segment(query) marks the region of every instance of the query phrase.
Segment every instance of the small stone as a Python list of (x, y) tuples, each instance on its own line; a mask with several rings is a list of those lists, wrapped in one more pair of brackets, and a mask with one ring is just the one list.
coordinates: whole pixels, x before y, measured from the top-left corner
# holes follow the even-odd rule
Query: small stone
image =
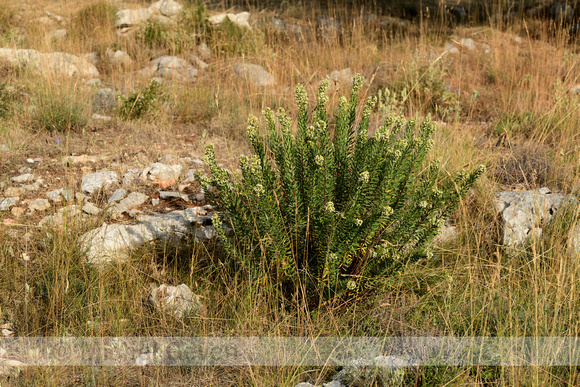
[(347, 68), (343, 70), (339, 70), (331, 72), (328, 76), (332, 86), (338, 86), (348, 84), (352, 84), (353, 79), (355, 75), (350, 68)]
[(196, 233), (196, 237), (200, 240), (209, 240), (213, 239), (216, 235), (215, 228), (212, 226), (201, 226), (197, 228)]
[(543, 195), (550, 194), (551, 192), (551, 190), (547, 187), (543, 187), (538, 190), (539, 195), (540, 194)]
[(159, 163), (154, 163), (148, 165), (141, 174), (141, 178), (151, 180), (155, 184), (159, 184), (162, 188), (166, 188), (177, 183), (180, 174), (182, 169), (182, 166), (178, 164), (174, 165), (170, 165)]
[(18, 183), (23, 183), (31, 181), (35, 180), (34, 179), (34, 175), (30, 173), (28, 173), (18, 176), (12, 177), (11, 180)]
[(122, 185), (127, 186), (131, 185), (133, 181), (137, 178), (137, 175), (134, 173), (128, 172), (123, 177)]
[(126, 66), (130, 66), (133, 62), (133, 61), (129, 55), (125, 52), (121, 50), (114, 51), (108, 48), (107, 47), (106, 52), (105, 52), (111, 64), (119, 66), (119, 65)]
[(197, 51), (201, 58), (206, 61), (210, 60), (211, 58), (212, 53), (206, 43), (202, 42), (201, 44), (197, 46)]
[(171, 191), (160, 191), (160, 199), (164, 199), (165, 200), (169, 199), (176, 198), (180, 199), (184, 201), (189, 202), (189, 197), (185, 194), (179, 192)]
[(475, 49), (475, 43), (473, 40), (473, 39), (468, 38), (464, 38), (460, 40), (460, 44), (465, 47), (469, 50), (471, 51)]
[(160, 201), (159, 199), (155, 198), (153, 198), (152, 201), (151, 200), (153, 206), (155, 206), (159, 205)]
[(189, 287), (184, 284), (177, 286), (170, 286), (163, 284), (151, 291), (149, 299), (157, 309), (164, 313), (170, 314), (179, 319), (183, 318), (183, 316), (191, 312), (199, 312), (202, 308), (201, 299), (199, 295), (194, 295)]
[(63, 163), (75, 165), (75, 164), (96, 163), (100, 161), (100, 160), (104, 160), (104, 158), (96, 156), (84, 155), (79, 155), (77, 156), (67, 156), (63, 157)]
[(39, 198), (41, 199), (36, 199), (29, 204), (29, 209), (35, 211), (44, 211), (50, 208), (51, 206), (50, 202), (46, 199)]
[(111, 121), (113, 118), (110, 116), (103, 115), (97, 114), (96, 113), (92, 115), (92, 119), (96, 120), (107, 121)]
[(32, 191), (30, 192), (36, 191), (39, 189), (41, 184), (37, 182), (33, 183), (35, 184), (30, 184), (22, 185), (22, 187), (21, 188), (26, 191)]
[(205, 194), (202, 192), (195, 195), (195, 200), (198, 201), (204, 201), (205, 199)]
[(131, 210), (127, 211), (127, 215), (132, 218), (135, 218), (139, 216), (140, 215), (140, 211), (136, 209), (129, 209)]
[(56, 203), (58, 203), (62, 201), (62, 195), (63, 189), (55, 189), (57, 190), (53, 190), (46, 193), (46, 197), (50, 200)]
[(10, 211), (12, 215), (13, 216), (17, 218), (21, 217), (25, 213), (25, 209), (21, 207), (12, 207)]
[(74, 192), (71, 190), (65, 190), (63, 189), (61, 194), (65, 201), (68, 202), (73, 202), (74, 200)]
[(127, 195), (127, 191), (125, 189), (121, 188), (120, 188), (116, 190), (115, 190), (111, 196), (108, 201), (108, 204), (119, 202), (121, 200)]
[(126, 197), (117, 204), (111, 209), (111, 214), (113, 217), (117, 217), (133, 208), (143, 205), (149, 198), (149, 196), (145, 194), (137, 192), (133, 192)]
[(25, 189), (18, 187), (9, 187), (4, 190), (4, 195), (8, 197), (17, 197), (21, 196), (25, 193)]
[(78, 203), (81, 203), (87, 200), (88, 198), (89, 197), (80, 192), (76, 192), (75, 194), (75, 198)]
[(576, 95), (580, 94), (580, 85), (577, 85), (569, 89), (569, 92), (572, 94)]
[(12, 337), (14, 333), (12, 330), (4, 328), (1, 332), (3, 337)]
[(195, 176), (196, 171), (193, 169), (189, 169), (185, 175), (185, 179), (184, 182), (187, 183), (193, 183), (196, 181)]
[(31, 164), (32, 164), (36, 161), (33, 159), (32, 159), (28, 158), (26, 161)]
[(275, 86), (277, 83), (275, 77), (269, 73), (262, 67), (258, 65), (245, 63), (235, 63), (232, 67), (233, 72), (240, 78), (253, 85), (257, 87), (266, 87)]
[(447, 45), (446, 43), (445, 50), (450, 54), (459, 54), (459, 49), (453, 45), (449, 43)]
[(0, 211), (7, 211), (12, 207), (16, 205), (20, 199), (19, 197), (9, 197), (7, 198), (6, 198), (0, 202)]
[(240, 27), (251, 29), (251, 27), (248, 21), (250, 14), (249, 12), (242, 12), (237, 14), (229, 13), (225, 13), (212, 16), (209, 19), (210, 23), (215, 24), (213, 25), (218, 25), (222, 23), (227, 19), (228, 19), (233, 23)]
[(25, 167), (21, 167), (19, 170), (19, 173), (23, 173), (22, 174), (31, 172), (33, 170), (30, 167), (26, 166)]
[(38, 224), (39, 227), (60, 227), (64, 225), (66, 220), (71, 221), (75, 217), (83, 213), (82, 212), (80, 206), (74, 205), (70, 205), (60, 209), (57, 213), (49, 216), (43, 217)]
[(94, 204), (89, 202), (90, 203), (86, 203), (82, 208), (82, 211), (90, 215), (98, 215), (101, 213), (101, 209)]
[(197, 67), (198, 69), (202, 70), (202, 71), (207, 69), (210, 66), (201, 59), (194, 55), (191, 55), (190, 57), (190, 61), (194, 63)]
[(83, 176), (81, 182), (81, 192), (91, 195), (96, 192), (110, 185), (118, 182), (118, 175), (114, 172), (101, 171), (96, 173)]

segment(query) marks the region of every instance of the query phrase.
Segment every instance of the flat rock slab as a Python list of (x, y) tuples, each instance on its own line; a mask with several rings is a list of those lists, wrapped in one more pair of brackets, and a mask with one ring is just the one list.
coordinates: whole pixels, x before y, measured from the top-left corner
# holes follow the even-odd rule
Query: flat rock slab
[[(174, 211), (166, 214), (144, 215), (137, 217), (137, 224), (131, 225), (116, 224), (112, 225), (106, 225), (90, 231), (83, 235), (79, 240), (81, 248), (85, 253), (88, 261), (95, 264), (102, 264), (116, 260), (126, 260), (132, 250), (148, 242), (156, 240), (166, 240), (179, 241), (187, 235), (193, 234), (195, 223), (202, 223), (210, 217), (202, 207), (187, 208), (183, 211)], [(199, 226), (198, 228), (213, 229), (213, 226)]]
[(503, 222), (503, 245), (509, 248), (516, 248), (520, 247), (527, 242), (530, 237), (539, 237), (542, 232), (541, 226), (551, 221), (558, 209), (565, 205), (576, 201), (575, 197), (552, 192), (547, 188), (541, 188), (537, 190), (521, 191), (505, 191), (497, 194), (495, 202), (497, 210), (502, 216)]
[(166, 199), (180, 199), (186, 202), (189, 202), (189, 196), (185, 194), (180, 192), (170, 191), (159, 191), (160, 199), (168, 200)]
[(43, 75), (71, 76), (77, 76), (87, 78), (98, 78), (100, 75), (95, 65), (84, 59), (70, 54), (60, 52), (42, 53), (32, 49), (22, 49), (0, 48), (0, 59), (13, 66), (25, 66), (38, 72)]
[(118, 175), (114, 172), (101, 171), (99, 172), (83, 176), (81, 182), (81, 192), (91, 195), (110, 185), (118, 182)]
[(17, 183), (24, 183), (29, 182), (34, 180), (34, 175), (30, 173), (26, 173), (28, 174), (25, 174), (17, 176), (11, 178), (11, 180)]

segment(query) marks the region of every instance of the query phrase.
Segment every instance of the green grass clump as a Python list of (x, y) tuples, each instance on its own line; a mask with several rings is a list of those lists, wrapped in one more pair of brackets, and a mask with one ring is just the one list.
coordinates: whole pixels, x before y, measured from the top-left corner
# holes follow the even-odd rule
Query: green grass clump
[[(254, 278), (266, 276), (271, 283), (282, 284), (282, 291), (288, 296), (297, 293), (314, 304), (355, 293), (370, 284), (376, 285), (406, 264), (432, 255), (426, 245), (438, 232), (444, 220), (455, 208), (484, 170), (483, 165), (471, 172), (463, 171), (452, 179), (444, 177), (437, 160), (424, 167), (423, 162), (433, 144), (434, 124), (426, 120), (416, 130), (414, 121), (391, 115), (372, 137), (368, 135), (370, 116), (377, 98), (369, 98), (359, 120), (357, 116), (358, 96), (363, 80), (359, 74), (355, 79), (350, 100), (341, 98), (332, 137), (326, 110), (328, 79), (319, 88), (314, 112), (310, 115), (305, 88), (299, 85), (296, 90), (298, 113), (296, 134), (291, 133), (292, 121), (281, 108), (276, 116), (269, 108), (264, 112), (269, 133), (265, 140), (259, 135), (257, 118), (250, 116), (247, 133), (256, 154), (250, 158), (243, 155), (240, 159), (241, 178), (233, 178), (230, 173), (217, 165), (212, 146), (206, 148), (205, 162), (213, 176), (198, 175), (203, 187), (216, 187), (218, 194), (208, 191), (208, 195), (225, 214), (222, 218), (214, 217), (214, 224), (223, 244), (238, 266)], [(226, 234), (222, 225), (233, 228), (235, 235), (233, 242)]]
[(15, 25), (16, 20), (15, 19), (15, 13), (14, 9), (10, 6), (5, 4), (0, 4), (0, 35), (3, 35), (9, 32)]
[(161, 84), (152, 79), (148, 86), (137, 92), (133, 93), (126, 97), (122, 96), (119, 97), (121, 105), (118, 111), (118, 113), (123, 120), (130, 120), (142, 118), (147, 114), (154, 112), (157, 108), (162, 96)]
[(116, 14), (118, 9), (107, 1), (100, 1), (93, 4), (86, 6), (72, 17), (70, 30), (68, 34), (74, 39), (79, 38), (83, 39), (90, 38), (94, 38), (96, 34), (104, 32), (113, 29), (117, 18)]
[(12, 101), (13, 97), (11, 92), (8, 90), (6, 82), (0, 82), (0, 119), (4, 119), (8, 118), (12, 111)]
[(170, 29), (163, 24), (157, 21), (152, 20), (148, 20), (142, 24), (136, 35), (138, 41), (142, 42), (145, 45), (150, 48), (154, 48), (163, 46), (167, 43), (168, 37), (170, 34)]
[(33, 121), (37, 129), (58, 132), (65, 132), (71, 130), (77, 131), (82, 129), (87, 126), (89, 119), (89, 111), (87, 101), (79, 95), (79, 91), (73, 86), (66, 86), (61, 88), (50, 86), (46, 87), (40, 87), (36, 90), (35, 103), (35, 107), (32, 113)]

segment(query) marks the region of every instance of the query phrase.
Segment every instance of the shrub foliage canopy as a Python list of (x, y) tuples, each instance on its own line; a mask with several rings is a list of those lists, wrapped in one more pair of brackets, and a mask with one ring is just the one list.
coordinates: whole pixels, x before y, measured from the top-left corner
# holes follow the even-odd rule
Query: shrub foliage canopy
[[(247, 135), (253, 147), (254, 155), (240, 157), (241, 177), (235, 177), (217, 164), (212, 145), (206, 148), (205, 162), (211, 173), (211, 177), (201, 174), (197, 176), (203, 186), (216, 188), (207, 190), (209, 196), (222, 213), (213, 220), (221, 241), (241, 271), (267, 277), (287, 292), (301, 292), (315, 304), (351, 293), (390, 275), (401, 266), (430, 255), (426, 246), (438, 232), (445, 219), (455, 208), (484, 170), (483, 165), (471, 172), (461, 172), (453, 179), (440, 172), (438, 160), (424, 166), (425, 157), (433, 145), (432, 135), (436, 126), (427, 119), (416, 128), (416, 121), (390, 115), (385, 122), (371, 137), (368, 133), (369, 120), (377, 99), (369, 98), (364, 107), (361, 118), (357, 120), (357, 101), (363, 78), (358, 74), (354, 80), (350, 100), (341, 97), (332, 136), (327, 115), (327, 95), (328, 79), (323, 80), (318, 90), (315, 109), (309, 114), (307, 93), (301, 84), (295, 90), (298, 112), (295, 126), (282, 108), (276, 113), (267, 108), (264, 114), (268, 129), (265, 138), (260, 134), (257, 117), (249, 116)], [(229, 227), (233, 230), (233, 238), (225, 231)]]

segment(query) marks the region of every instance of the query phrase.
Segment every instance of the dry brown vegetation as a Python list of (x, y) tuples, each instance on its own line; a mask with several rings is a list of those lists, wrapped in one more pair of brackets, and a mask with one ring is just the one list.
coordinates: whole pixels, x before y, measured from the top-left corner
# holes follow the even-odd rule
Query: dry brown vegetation
[[(122, 121), (117, 115), (107, 124), (91, 119), (91, 101), (96, 91), (81, 79), (38, 76), (25, 69), (0, 64), (0, 79), (9, 89), (0, 99), (10, 102), (10, 112), (0, 120), (0, 142), (9, 146), (0, 163), (1, 180), (8, 181), (29, 158), (44, 158), (39, 170), (68, 187), (77, 188), (81, 174), (96, 168), (121, 168), (130, 164), (142, 167), (164, 155), (200, 156), (206, 143), (215, 143), (219, 162), (235, 171), (239, 154), (250, 152), (244, 133), (248, 113), (258, 116), (265, 107), (293, 109), (294, 87), (301, 82), (313, 96), (321, 78), (333, 71), (347, 68), (366, 77), (362, 98), (389, 89), (397, 98), (379, 103), (377, 121), (391, 110), (409, 117), (432, 115), (438, 123), (433, 154), (450, 173), (483, 163), (489, 168), (452, 219), (459, 229), (459, 241), (438, 250), (439, 259), (415, 264), (392, 278), (384, 288), (374, 289), (349, 303), (309, 312), (297, 304), (280, 306), (266, 289), (262, 292), (220, 270), (219, 248), (193, 242), (180, 250), (151, 245), (134, 253), (131, 261), (98, 271), (84, 265), (76, 243), (79, 235), (102, 223), (103, 219), (49, 231), (37, 228), (38, 215), (15, 218), (8, 212), (0, 214), (0, 324), (9, 324), (17, 336), (318, 336), (445, 335), (468, 336), (579, 336), (579, 260), (559, 243), (565, 227), (574, 223), (577, 213), (559, 222), (526, 252), (513, 258), (502, 251), (499, 220), (492, 200), (499, 190), (549, 187), (554, 191), (577, 193), (580, 157), (579, 100), (569, 89), (580, 82), (578, 43), (548, 20), (516, 19), (500, 27), (492, 23), (457, 25), (419, 19), (402, 30), (384, 29), (360, 22), (369, 9), (346, 11), (335, 5), (325, 11), (313, 5), (285, 6), (251, 10), (253, 30), (233, 36), (221, 32), (206, 40), (212, 51), (208, 69), (200, 72), (194, 84), (167, 83), (162, 86), (168, 102), (143, 119)], [(34, 48), (42, 52), (61, 51), (77, 55), (111, 48), (124, 50), (134, 59), (131, 66), (114, 66), (105, 59), (98, 65), (102, 84), (126, 95), (148, 85), (136, 72), (159, 55), (176, 55), (187, 59), (205, 37), (201, 34), (188, 40), (170, 27), (166, 35), (151, 42), (133, 35), (119, 36), (105, 9), (90, 8), (92, 1), (6, 0), (0, 6), (0, 47)], [(297, 367), (264, 368), (113, 368), (24, 368), (1, 382), (20, 385), (291, 385), (304, 381), (320, 384), (329, 380), (337, 369)], [(580, 376), (576, 367), (428, 367), (407, 371), (405, 385), (578, 385)], [(206, 301), (207, 313), (180, 321), (158, 314), (146, 300), (151, 283), (186, 283)], [(237, 61), (259, 64), (276, 77), (277, 86), (263, 89), (238, 80), (230, 68)], [(343, 35), (326, 39), (317, 32), (315, 18), (321, 12), (343, 20)], [(280, 35), (265, 24), (273, 16), (301, 25), (305, 33), (297, 38)], [(51, 103), (64, 106), (75, 117), (60, 131), (50, 131), (45, 121), (57, 113)], [(73, 154), (104, 155), (109, 160), (84, 167), (62, 165), (61, 158)], [(35, 22), (46, 11), (65, 17), (67, 22), (45, 25)], [(140, 1), (114, 1), (102, 3), (120, 9), (149, 6)], [(349, 83), (333, 90), (328, 106), (337, 106), (338, 97), (348, 92)], [(67, 28), (67, 37), (57, 40), (46, 38), (55, 28)], [(469, 37), (477, 44), (473, 51), (459, 42)], [(460, 51), (454, 55), (444, 48), (449, 42)], [(223, 10), (222, 6), (209, 7), (210, 15)]]

